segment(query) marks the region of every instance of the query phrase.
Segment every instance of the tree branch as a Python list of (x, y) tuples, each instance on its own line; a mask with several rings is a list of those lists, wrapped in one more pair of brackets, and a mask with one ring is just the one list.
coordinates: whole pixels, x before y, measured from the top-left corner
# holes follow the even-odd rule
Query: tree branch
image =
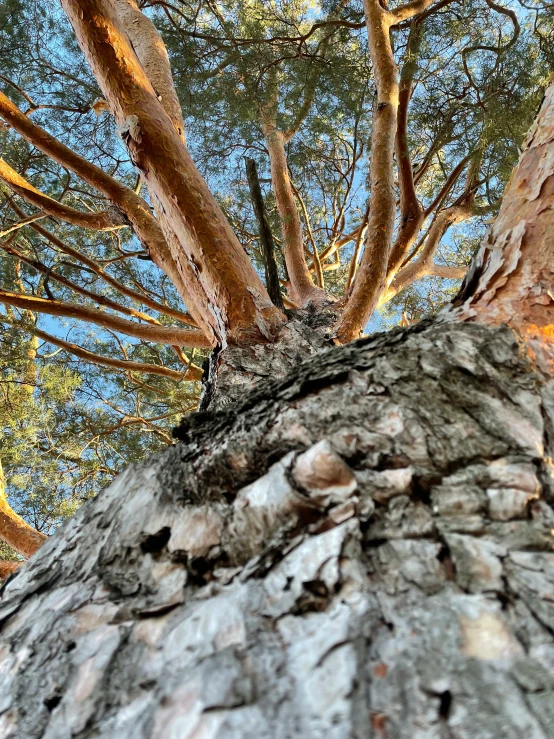
[[(188, 314), (157, 302), (147, 295), (126, 286), (108, 273), (99, 265), (85, 254), (71, 247), (39, 224), (33, 222), (30, 227), (46, 239), (59, 250), (84, 264), (96, 274), (122, 294), (141, 304), (145, 305), (161, 313), (187, 324), (195, 326), (195, 322)], [(10, 199), (10, 206), (20, 217), (24, 215), (23, 211)]]
[(279, 309), (284, 310), (284, 305), (281, 293), (279, 278), (272, 232), (266, 217), (265, 208), (255, 160), (246, 157), (246, 170), (254, 212), (257, 220), (260, 241), (264, 258), (265, 276), (268, 293), (271, 300)]
[(144, 340), (163, 344), (190, 347), (201, 347), (208, 348), (211, 344), (200, 330), (188, 330), (171, 327), (147, 325), (133, 322), (101, 311), (76, 304), (50, 300), (24, 294), (0, 290), (0, 302), (5, 305), (9, 305), (23, 309), (52, 315), (81, 320)]
[(399, 88), (399, 101), (396, 140), (395, 144), (397, 160), (400, 195), (400, 209), (401, 221), (395, 241), (392, 247), (387, 270), (387, 282), (390, 283), (410, 249), (420, 229), (424, 219), (422, 208), (416, 195), (410, 151), (408, 141), (408, 108), (412, 93), (413, 81), (418, 65), (418, 59), (422, 38), (422, 23), (415, 19), (410, 25), (410, 29), (405, 56), (405, 62), (401, 72)]
[(17, 259), (27, 264), (34, 269), (75, 292), (88, 298), (97, 304), (131, 317), (139, 319), (155, 325), (161, 325), (158, 320), (141, 311), (133, 309), (116, 302), (105, 296), (93, 292), (77, 284), (38, 261), (29, 257), (16, 249), (10, 244), (0, 242), (0, 248)]
[(291, 184), (285, 150), (284, 134), (276, 128), (274, 105), (271, 113), (268, 107), (262, 108), (262, 125), (269, 153), (273, 188), (280, 217), (283, 237), (284, 255), (292, 290), (291, 298), (302, 306), (312, 302), (318, 305), (329, 301), (324, 291), (314, 285), (305, 259), (303, 241), (302, 227)]
[[(392, 18), (391, 25), (394, 26), (404, 21), (412, 18), (422, 13), (432, 6), (436, 0), (412, 0), (389, 11)], [(445, 3), (441, 3), (441, 8)], [(452, 0), (448, 0), (448, 2), (452, 2)]]
[(380, 297), (379, 306), (383, 305), (390, 300), (416, 280), (432, 274), (441, 276), (436, 273), (441, 271), (440, 265), (435, 265), (433, 260), (442, 238), (450, 226), (467, 219), (472, 215), (472, 203), (470, 197), (465, 205), (452, 206), (439, 213), (436, 217), (431, 227), (420, 256), (400, 270), (393, 281)]
[(370, 174), (371, 194), (371, 203), (365, 247), (354, 283), (336, 330), (337, 341), (345, 343), (359, 336), (375, 307), (385, 285), (394, 225), (396, 202), (393, 169), (399, 95), (398, 73), (392, 50), (390, 38), (390, 14), (381, 7), (379, 0), (364, 0), (370, 54), (372, 62), (377, 92), (372, 125)]
[(14, 191), (28, 202), (40, 209), (44, 213), (62, 220), (68, 223), (84, 228), (101, 231), (118, 229), (128, 224), (120, 213), (114, 209), (108, 211), (88, 213), (71, 208), (53, 199), (39, 191), (20, 175), (0, 157), (0, 178)]
[(28, 558), (38, 550), (47, 537), (25, 522), (11, 507), (8, 502), (5, 487), (5, 480), (2, 465), (0, 460), (0, 539), (5, 542), (23, 557)]
[(0, 116), (24, 137), (31, 144), (80, 177), (89, 184), (101, 192), (126, 215), (135, 233), (157, 266), (166, 274), (176, 287), (191, 313), (195, 323), (204, 328), (202, 317), (185, 284), (196, 279), (191, 265), (184, 265), (187, 271), (186, 280), (175, 262), (168, 244), (158, 222), (153, 216), (146, 201), (131, 189), (125, 186), (66, 146), (46, 131), (35, 124), (27, 117), (0, 91)]
[[(201, 368), (192, 365), (183, 372), (176, 371), (165, 366), (107, 357), (87, 350), (75, 344), (49, 334), (34, 326), (24, 325), (22, 329), (30, 332), (42, 340), (59, 347), (83, 360), (102, 366), (132, 372), (157, 375), (177, 381), (198, 381), (203, 377)], [(12, 325), (17, 326), (17, 322), (7, 321)]]
[(167, 49), (152, 20), (142, 13), (134, 0), (113, 0), (117, 14), (137, 56), (165, 111), (180, 137), (184, 139), (184, 124), (181, 107), (174, 87)]

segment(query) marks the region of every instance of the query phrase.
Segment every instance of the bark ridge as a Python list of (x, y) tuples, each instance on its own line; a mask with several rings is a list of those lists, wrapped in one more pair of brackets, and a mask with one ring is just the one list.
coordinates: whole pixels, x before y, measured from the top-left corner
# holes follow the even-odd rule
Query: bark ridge
[(74, 516), (3, 588), (0, 607), (1, 647), (0, 735), (4, 737), (133, 737), (268, 737), (395, 737), (552, 738), (554, 685), (553, 528), (552, 436), (554, 417), (554, 386), (534, 372), (525, 348), (510, 329), (470, 324), (425, 322), (417, 326), (330, 349), (300, 363), (282, 380), (265, 382), (239, 404), (187, 418), (175, 433), (183, 442), (143, 465), (132, 467)]

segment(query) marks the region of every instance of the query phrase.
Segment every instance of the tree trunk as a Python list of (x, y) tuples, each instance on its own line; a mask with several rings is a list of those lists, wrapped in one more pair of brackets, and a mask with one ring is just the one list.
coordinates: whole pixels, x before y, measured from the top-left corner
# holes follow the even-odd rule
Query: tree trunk
[[(0, 607), (0, 738), (7, 739), (115, 737), (119, 739), (280, 738), (297, 737), (408, 739), (537, 739), (554, 737), (554, 373), (552, 361), (552, 256), (554, 89), (552, 85), (507, 192), (500, 216), (466, 280), (454, 310), (435, 320), (331, 349), (333, 311), (294, 313), (272, 344), (231, 345), (212, 354), (201, 412), (185, 418), (174, 434), (182, 442), (144, 464), (131, 467), (96, 498), (90, 501), (3, 586)], [(425, 0), (416, 0), (392, 11), (397, 22), (425, 6)], [(84, 35), (92, 33), (73, 1), (67, 0)]]
[(3, 640), (1, 737), (271, 737), (551, 737), (554, 688), (554, 607), (552, 603), (553, 488), (551, 464), (554, 417), (553, 384), (534, 373), (525, 348), (511, 329), (452, 322), (429, 322), (317, 354), (297, 366), (284, 380), (264, 382), (238, 406), (186, 418), (175, 434), (183, 441), (144, 465), (132, 467), (74, 516), (4, 587), (0, 614)]

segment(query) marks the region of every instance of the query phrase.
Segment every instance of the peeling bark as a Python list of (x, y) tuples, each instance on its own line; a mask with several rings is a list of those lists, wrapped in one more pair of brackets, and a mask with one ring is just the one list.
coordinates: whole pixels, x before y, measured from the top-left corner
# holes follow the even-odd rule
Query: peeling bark
[(554, 252), (553, 210), (554, 206), (554, 83), (546, 91), (541, 109), (527, 138), (519, 161), (506, 190), (500, 211), (471, 268), (457, 300), (459, 318), (495, 324), (507, 323), (520, 331), (531, 340), (536, 350), (547, 355), (547, 371), (554, 372), (551, 347), (554, 336), (554, 313), (552, 256)]
[(125, 18), (120, 17), (115, 6), (105, 0), (62, 0), (62, 5), (74, 29), (78, 41), (113, 113), (121, 136), (150, 193), (173, 260), (192, 302), (201, 315), (211, 343), (256, 342), (273, 339), (285, 317), (271, 302), (262, 283), (216, 201), (194, 164), (182, 139), (158, 98), (147, 70), (134, 50), (125, 28)]
[(550, 462), (554, 413), (553, 383), (535, 374), (523, 344), (511, 329), (452, 323), (426, 323), (318, 354), (299, 365), (284, 381), (265, 382), (254, 395), (226, 410), (186, 418), (176, 434), (184, 441), (146, 464), (133, 467), (77, 513), (4, 587), (0, 612), (2, 627), (2, 731), (4, 737), (193, 737), (379, 737), (544, 738), (552, 736), (550, 712), (554, 688), (554, 609), (548, 594), (552, 589), (554, 494)]

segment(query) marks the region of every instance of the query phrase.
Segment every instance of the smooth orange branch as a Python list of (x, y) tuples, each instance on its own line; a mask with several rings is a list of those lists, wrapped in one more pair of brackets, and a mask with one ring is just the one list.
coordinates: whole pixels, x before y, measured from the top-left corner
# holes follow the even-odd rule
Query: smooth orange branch
[(365, 248), (353, 286), (336, 329), (337, 342), (346, 343), (359, 336), (372, 313), (385, 286), (394, 226), (396, 204), (394, 174), (394, 156), (399, 98), (399, 87), (398, 72), (391, 47), (390, 32), (391, 15), (381, 7), (379, 0), (364, 0), (364, 6), (369, 46), (377, 91), (372, 126), (370, 175), (371, 201)]
[(329, 300), (324, 291), (314, 285), (305, 259), (302, 228), (300, 219), (288, 170), (285, 148), (284, 135), (276, 126), (272, 118), (266, 117), (262, 124), (270, 158), (271, 172), (273, 188), (280, 217), (282, 231), (285, 261), (292, 288), (291, 299), (303, 306), (310, 303), (323, 304)]
[[(189, 325), (196, 325), (193, 319), (188, 314), (160, 303), (143, 293), (128, 287), (112, 276), (93, 260), (85, 254), (71, 247), (42, 226), (33, 222), (30, 226), (59, 250), (84, 264), (96, 274), (122, 294), (141, 304), (141, 303), (159, 312)], [(10, 199), (10, 205), (17, 214), (23, 216), (23, 211)]]
[(41, 545), (45, 541), (47, 537), (25, 522), (10, 506), (7, 499), (3, 469), (0, 460), (0, 539), (25, 558), (29, 558)]
[[(161, 376), (177, 381), (196, 381), (202, 379), (202, 369), (193, 365), (181, 372), (159, 365), (115, 358), (104, 356), (87, 350), (75, 344), (53, 336), (33, 326), (25, 325), (23, 329), (30, 332), (42, 340), (59, 347), (79, 358), (98, 365), (121, 370)], [(13, 326), (17, 324), (10, 322)]]
[(418, 65), (418, 59), (422, 38), (422, 24), (416, 19), (411, 24), (405, 56), (405, 60), (400, 77), (396, 141), (395, 143), (400, 194), (400, 225), (391, 252), (387, 269), (387, 283), (390, 283), (413, 244), (424, 220), (423, 211), (416, 194), (411, 157), (408, 139), (408, 109), (412, 94), (413, 81)]
[(188, 330), (178, 328), (136, 323), (111, 314), (77, 304), (45, 299), (27, 295), (0, 290), (0, 302), (7, 305), (41, 313), (80, 320), (84, 321), (147, 341), (176, 346), (208, 348), (211, 344), (201, 331), (192, 329)]
[(22, 177), (2, 159), (0, 159), (0, 178), (15, 192), (28, 202), (40, 209), (42, 213), (59, 218), (74, 225), (89, 229), (103, 231), (118, 229), (126, 225), (126, 221), (120, 213), (114, 209), (108, 211), (87, 213), (69, 207), (51, 198), (38, 190)]
[(22, 253), (9, 244), (0, 242), (0, 247), (5, 251), (19, 260), (27, 264), (39, 272), (48, 276), (48, 278), (61, 284), (75, 292), (87, 298), (100, 305), (128, 316), (142, 320), (157, 325), (161, 325), (158, 320), (141, 311), (122, 305), (104, 296), (93, 292), (73, 282), (67, 278), (34, 259), (33, 259)]
[(370, 203), (368, 203), (362, 224), (361, 225), (356, 234), (354, 252), (350, 263), (348, 279), (346, 285), (346, 292), (348, 292), (352, 285), (357, 271), (359, 256), (363, 239), (364, 239), (365, 234), (369, 217), (370, 207)]
[(312, 249), (312, 265), (308, 266), (308, 269), (314, 268), (317, 280), (318, 286), (323, 289), (324, 287), (324, 281), (322, 265), (321, 261), (311, 227), (309, 216), (305, 203), (300, 193), (294, 184), (291, 179), (290, 181), (292, 189), (301, 207), (302, 212), (306, 228)]
[(74, 29), (78, 41), (113, 113), (132, 160), (140, 171), (154, 203), (172, 255), (196, 310), (201, 313), (204, 325), (211, 329), (211, 337), (222, 342), (273, 340), (285, 319), (282, 313), (272, 304), (260, 278), (231, 228), (220, 207), (195, 166), (185, 145), (166, 113), (117, 16), (113, 4), (104, 0), (62, 0), (63, 7)]
[(0, 90), (0, 116), (31, 144), (80, 177), (90, 185), (101, 192), (126, 215), (136, 235), (150, 255), (154, 263), (171, 279), (193, 316), (194, 322), (202, 327), (202, 319), (187, 291), (181, 271), (174, 261), (169, 247), (159, 224), (153, 216), (145, 200), (131, 189), (125, 186), (66, 146), (46, 131), (35, 124), (27, 117)]
[(412, 0), (389, 11), (392, 19), (390, 24), (393, 26), (420, 14), (432, 6), (435, 0)]

